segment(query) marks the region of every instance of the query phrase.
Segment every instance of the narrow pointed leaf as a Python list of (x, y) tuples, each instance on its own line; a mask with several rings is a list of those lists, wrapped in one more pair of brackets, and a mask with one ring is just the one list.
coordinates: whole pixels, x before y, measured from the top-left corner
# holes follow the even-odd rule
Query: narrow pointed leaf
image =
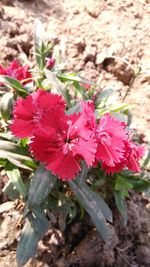
[(91, 191), (89, 187), (85, 185), (81, 185), (81, 183), (73, 182), (75, 181), (70, 181), (69, 183), (77, 198), (90, 216), (93, 222), (101, 236), (104, 241), (107, 241), (109, 234), (109, 233), (106, 221), (101, 209), (101, 201), (98, 201), (98, 199), (95, 195), (93, 191)]
[(115, 201), (117, 208), (120, 213), (122, 217), (122, 221), (125, 226), (127, 225), (127, 212), (125, 200), (126, 199), (122, 198), (120, 191), (114, 191), (114, 195)]
[(27, 91), (18, 80), (16, 80), (11, 77), (7, 76), (3, 76), (4, 82), (5, 84), (12, 88), (17, 90), (19, 92), (25, 94), (23, 95), (28, 95), (28, 92)]
[(0, 110), (2, 117), (4, 120), (8, 120), (10, 117), (11, 111), (13, 104), (13, 94), (14, 93), (8, 92), (6, 93), (2, 96), (2, 97), (0, 101)]
[(82, 78), (81, 77), (71, 73), (69, 74), (65, 74), (58, 76), (61, 80), (66, 81), (73, 81), (81, 83), (93, 85), (94, 83), (92, 81)]
[(44, 201), (54, 186), (56, 181), (56, 177), (53, 175), (52, 175), (50, 171), (46, 170), (43, 166), (40, 166), (35, 173), (29, 189), (28, 202), (27, 200), (28, 205), (31, 209), (35, 207), (40, 206)]
[(34, 229), (31, 225), (28, 219), (27, 220), (24, 227), (22, 231), (21, 237), (17, 247), (17, 255), (16, 253), (17, 263), (19, 267), (20, 267), (26, 264), (29, 259), (33, 257), (35, 257), (37, 249), (38, 241), (39, 241), (39, 237), (37, 233), (36, 233)]
[(33, 213), (32, 215), (32, 213), (28, 213), (28, 218), (32, 226), (39, 237), (40, 240), (48, 230), (50, 226), (50, 224), (45, 216), (44, 212), (40, 210), (39, 210), (36, 208)]
[(10, 180), (9, 180), (4, 187), (2, 191), (3, 192), (7, 195), (10, 199), (15, 200), (19, 198), (19, 193), (11, 182)]
[(17, 250), (17, 262), (19, 266), (23, 266), (29, 259), (35, 256), (37, 250), (38, 242), (45, 234), (48, 230), (50, 227), (50, 225), (48, 221), (45, 216), (44, 212), (40, 210), (36, 209), (35, 211), (34, 209), (34, 213), (28, 212), (26, 222), (22, 232), (21, 238), (18, 245)]
[(65, 86), (64, 85), (56, 76), (52, 71), (45, 69), (45, 74), (47, 78), (48, 82), (52, 89), (53, 90), (54, 88), (55, 92), (56, 93), (62, 93), (60, 94), (64, 95)]
[(39, 19), (36, 19), (34, 25), (34, 37), (35, 49), (38, 50), (39, 50), (42, 44), (43, 42), (44, 44), (45, 34), (45, 33), (43, 25)]
[(26, 196), (26, 192), (24, 184), (22, 180), (20, 172), (18, 168), (12, 164), (11, 163), (7, 163), (5, 169), (6, 167), (6, 171), (7, 175), (11, 182), (22, 196), (25, 198)]

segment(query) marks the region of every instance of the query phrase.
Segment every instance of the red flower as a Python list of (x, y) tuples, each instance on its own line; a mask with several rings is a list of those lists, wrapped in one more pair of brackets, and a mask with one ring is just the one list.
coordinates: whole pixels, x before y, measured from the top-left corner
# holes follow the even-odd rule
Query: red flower
[(96, 127), (96, 121), (94, 113), (94, 102), (92, 101), (88, 101), (86, 102), (82, 102), (81, 107), (82, 105), (82, 111), (85, 118), (86, 119), (88, 128), (92, 130), (93, 132), (94, 133), (95, 133)]
[(38, 91), (28, 96), (26, 99), (20, 98), (16, 101), (13, 112), (13, 120), (10, 126), (12, 133), (16, 136), (21, 138), (33, 136), (36, 132), (37, 130), (42, 132), (47, 130), (42, 126), (42, 120), (44, 113), (49, 109), (53, 109), (54, 107), (57, 111), (57, 108), (62, 109), (64, 109), (65, 105), (65, 103), (62, 98), (61, 96), (49, 93), (43, 90), (38, 90)]
[(126, 161), (126, 166), (127, 166), (129, 170), (137, 172), (140, 172), (141, 170), (139, 164), (139, 160), (144, 156), (145, 150), (143, 146), (139, 145), (137, 145), (131, 141), (128, 141), (126, 147), (127, 145)]
[[(0, 75), (6, 75), (11, 77), (17, 80), (22, 81), (22, 83), (25, 84), (30, 82), (31, 81), (30, 78), (32, 77), (29, 71), (27, 70), (29, 70), (29, 66), (27, 65), (22, 66), (15, 60), (13, 60), (10, 65), (6, 68), (3, 68), (0, 64)], [(25, 80), (28, 79), (30, 80), (24, 81), (22, 80)]]
[(125, 130), (125, 124), (109, 114), (105, 114), (100, 120), (100, 122), (96, 130), (96, 136), (98, 143), (98, 147), (96, 155), (96, 159), (101, 161), (104, 165), (111, 167), (114, 167), (124, 159), (125, 141), (127, 140), (128, 136), (127, 132)]
[(91, 88), (91, 84), (86, 83), (82, 83), (81, 86), (83, 86), (86, 90), (87, 88), (87, 90)]
[(69, 180), (74, 178), (77, 173), (81, 170), (80, 163), (81, 160), (85, 160), (88, 166), (92, 166), (94, 161), (97, 144), (92, 131), (89, 130), (86, 126), (87, 121), (85, 119), (82, 113), (69, 116), (65, 115), (61, 110), (54, 109), (53, 111), (49, 110), (45, 115), (43, 119), (45, 125), (50, 129), (46, 134), (38, 136), (38, 132), (31, 140), (30, 146), (32, 151), (36, 158), (38, 160), (46, 164), (46, 168), (52, 171), (53, 174), (58, 175), (59, 178), (63, 180)]
[(102, 168), (105, 169), (108, 174), (112, 174), (116, 172), (119, 172), (125, 168), (127, 168), (132, 171), (136, 172), (140, 172), (141, 171), (139, 163), (139, 161), (144, 155), (144, 148), (143, 146), (134, 144), (131, 140), (126, 140), (124, 143), (125, 146), (124, 151), (124, 156), (122, 160), (118, 163), (117, 163), (113, 166), (109, 166), (104, 163), (102, 164)]

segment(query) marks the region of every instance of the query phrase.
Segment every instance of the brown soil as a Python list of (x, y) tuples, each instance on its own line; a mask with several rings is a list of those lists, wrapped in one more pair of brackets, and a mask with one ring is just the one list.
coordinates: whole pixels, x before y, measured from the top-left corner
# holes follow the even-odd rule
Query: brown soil
[[(132, 127), (137, 129), (139, 134), (144, 134), (144, 141), (150, 140), (150, 92), (149, 88), (150, 82), (150, 70), (149, 66), (150, 50), (150, 36), (149, 32), (150, 14), (150, 0), (137, 0), (133, 1), (129, 0), (96, 0), (88, 0), (84, 1), (78, 0), (1, 0), (0, 5), (0, 36), (1, 40), (0, 53), (0, 63), (11, 61), (15, 57), (22, 56), (20, 58), (31, 57), (33, 42), (33, 26), (34, 18), (38, 17), (43, 21), (47, 30), (49, 39), (54, 41), (61, 51), (63, 61), (65, 61), (69, 70), (80, 71), (84, 77), (95, 80), (101, 80), (100, 89), (113, 88), (115, 92), (110, 101), (114, 101), (123, 98), (133, 79), (133, 70), (123, 61), (119, 59), (110, 59), (111, 56), (122, 58), (127, 60), (134, 68), (138, 65), (141, 65), (144, 73), (136, 79), (125, 101), (133, 105), (132, 111), (134, 116)], [(38, 257), (34, 261), (30, 261), (26, 266), (38, 267), (42, 266), (47, 267), (80, 267), (84, 266), (89, 267), (150, 267), (150, 207), (147, 200), (144, 200), (141, 195), (137, 195), (128, 198), (128, 214), (129, 218), (127, 227), (123, 227), (116, 214), (113, 226), (110, 226), (111, 236), (108, 244), (104, 245), (96, 231), (88, 223), (78, 221), (71, 225), (63, 235), (58, 229), (51, 230), (39, 245)], [(16, 244), (19, 237), (20, 230), (17, 229), (16, 222), (20, 216), (17, 210), (12, 210), (2, 214), (0, 218), (1, 225), (0, 234), (0, 267), (11, 266), (16, 267), (15, 254)]]

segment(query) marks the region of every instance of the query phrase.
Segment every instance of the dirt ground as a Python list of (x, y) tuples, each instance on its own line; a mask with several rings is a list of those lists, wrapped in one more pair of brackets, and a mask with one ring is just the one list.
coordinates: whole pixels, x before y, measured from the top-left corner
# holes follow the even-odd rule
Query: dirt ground
[[(132, 128), (136, 128), (144, 141), (150, 140), (150, 36), (149, 28), (150, 22), (150, 0), (144, 0), (76, 0), (0, 0), (0, 36), (1, 40), (0, 51), (0, 63), (11, 61), (14, 58), (18, 58), (20, 53), (22, 58), (26, 57), (31, 57), (32, 53), (33, 39), (33, 24), (36, 17), (40, 18), (47, 30), (47, 36), (60, 49), (63, 61), (66, 63), (68, 69), (81, 72), (83, 77), (96, 81), (100, 80), (100, 89), (114, 88), (114, 94), (111, 99), (112, 102), (123, 98), (125, 94), (132, 82), (134, 75), (133, 69), (140, 65), (142, 69), (142, 74), (136, 79), (125, 100), (126, 103), (132, 104), (133, 121)], [(150, 267), (150, 206), (147, 200), (138, 195), (132, 196), (128, 200), (128, 212), (129, 220), (126, 228), (121, 225), (121, 222), (117, 220), (117, 213), (114, 221), (114, 225), (110, 226), (112, 235), (108, 244), (104, 245), (96, 232), (91, 226), (85, 222), (76, 221), (68, 228), (66, 233), (62, 234), (57, 230), (48, 233), (43, 242), (40, 242), (38, 256), (34, 261), (28, 263), (26, 267), (80, 267), (84, 266), (89, 267)], [(10, 211), (1, 215), (0, 220), (1, 224), (0, 235), (0, 267), (10, 266), (16, 267), (15, 256), (16, 243), (19, 237), (19, 231), (16, 227), (16, 221), (20, 215), (16, 210)]]

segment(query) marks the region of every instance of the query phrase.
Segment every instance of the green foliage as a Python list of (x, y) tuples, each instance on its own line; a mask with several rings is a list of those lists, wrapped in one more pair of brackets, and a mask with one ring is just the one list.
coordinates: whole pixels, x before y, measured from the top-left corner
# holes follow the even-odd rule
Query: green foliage
[(107, 220), (112, 223), (112, 213), (111, 211), (103, 199), (94, 192), (87, 186), (85, 182), (87, 175), (87, 173), (86, 166), (84, 166), (81, 173), (79, 177), (77, 177), (75, 181), (70, 181), (69, 184), (72, 189), (74, 192), (78, 200), (84, 208), (89, 214), (93, 222), (100, 234), (104, 241), (108, 240), (109, 232), (106, 221)]
[(42, 166), (40, 166), (36, 171), (31, 183), (29, 190), (27, 203), (29, 208), (32, 209), (38, 207), (40, 207), (45, 199), (46, 199), (48, 195), (54, 186), (56, 181), (56, 178), (52, 175), (50, 171), (44, 170), (46, 169)]
[(27, 217), (26, 222), (22, 231), (22, 234), (19, 242), (17, 248), (17, 256), (16, 254), (17, 262), (18, 266), (22, 266), (26, 264), (27, 261), (31, 258), (35, 256), (37, 249), (38, 241), (42, 238), (49, 228), (50, 227), (49, 223), (46, 218), (44, 214), (39, 212), (38, 213), (31, 214), (33, 213), (29, 213)]
[(7, 121), (8, 120), (10, 119), (11, 111), (12, 111), (13, 101), (13, 93), (9, 92), (6, 92), (2, 97), (0, 103), (0, 112), (3, 119)]
[(15, 89), (17, 94), (23, 97), (27, 96), (28, 94), (28, 92), (22, 85), (19, 81), (11, 77), (7, 76), (2, 76), (3, 79), (2, 80), (5, 84), (9, 88)]
[(27, 197), (26, 196), (26, 190), (23, 182), (21, 176), (19, 169), (14, 165), (10, 163), (7, 163), (5, 167), (6, 169), (6, 173), (10, 181), (13, 185), (18, 191), (23, 198)]

